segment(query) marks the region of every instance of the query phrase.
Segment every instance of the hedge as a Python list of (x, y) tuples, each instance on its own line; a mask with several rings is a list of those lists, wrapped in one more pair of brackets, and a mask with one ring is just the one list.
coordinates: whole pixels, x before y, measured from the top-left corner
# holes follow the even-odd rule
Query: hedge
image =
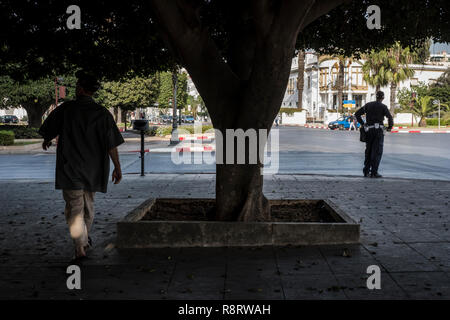
[[(158, 127), (154, 126), (147, 131), (146, 130), (146, 135), (153, 136), (164, 136), (171, 135), (172, 131), (172, 126), (162, 126)], [(179, 126), (178, 128), (183, 130), (191, 134), (195, 133), (194, 132), (194, 126)], [(202, 129), (202, 133), (213, 128), (211, 125), (205, 125), (201, 127)]]
[(39, 134), (38, 132), (39, 128), (32, 128), (22, 125), (0, 125), (0, 130), (6, 130), (11, 131), (13, 132), (16, 139), (25, 139), (42, 138)]
[[(438, 126), (438, 119), (436, 118), (429, 118), (431, 119), (426, 119), (426, 124), (430, 126)], [(450, 125), (450, 119), (444, 120), (445, 119), (441, 119), (440, 123), (442, 127), (443, 126)]]
[(279, 114), (280, 113), (293, 114), (295, 112), (301, 112), (305, 109), (299, 108), (280, 108)]
[(14, 133), (13, 131), (9, 131), (3, 130), (1, 131), (0, 132), (0, 145), (4, 146), (13, 145), (14, 143)]

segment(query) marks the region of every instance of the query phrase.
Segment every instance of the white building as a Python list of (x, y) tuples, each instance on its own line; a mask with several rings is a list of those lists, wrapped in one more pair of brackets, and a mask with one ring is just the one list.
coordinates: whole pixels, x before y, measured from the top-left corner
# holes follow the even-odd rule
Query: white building
[(21, 107), (18, 108), (10, 107), (5, 109), (0, 109), (0, 116), (7, 115), (15, 115), (20, 120), (22, 120), (24, 116), (27, 116), (27, 113), (25, 109)]
[[(333, 57), (325, 56), (318, 57), (313, 51), (305, 51), (304, 86), (302, 100), (302, 108), (306, 110), (308, 117), (319, 121), (324, 119), (325, 110), (338, 110), (338, 98), (337, 81), (339, 70), (339, 60)], [(344, 64), (344, 81), (343, 100), (355, 100), (356, 108), (363, 106), (367, 102), (375, 100), (375, 87), (367, 84), (363, 78), (362, 66), (365, 60), (355, 60), (347, 59)], [(424, 65), (409, 65), (415, 72), (413, 77), (402, 82), (397, 86), (397, 91), (405, 87), (409, 88), (413, 85), (417, 85), (420, 81), (426, 84), (431, 84), (445, 72), (448, 66), (444, 63), (431, 62)], [(281, 108), (298, 108), (298, 91), (297, 87), (298, 65), (298, 59), (296, 56), (292, 62), (290, 75), (287, 87)], [(385, 94), (385, 99), (383, 102), (390, 108), (390, 86), (380, 87)]]

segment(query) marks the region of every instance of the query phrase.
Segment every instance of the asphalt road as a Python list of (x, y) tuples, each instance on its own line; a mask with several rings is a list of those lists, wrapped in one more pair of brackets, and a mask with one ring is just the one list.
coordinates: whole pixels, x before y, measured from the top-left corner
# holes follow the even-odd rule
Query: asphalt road
[[(272, 168), (274, 173), (288, 174), (292, 173), (301, 174), (313, 174), (358, 176), (362, 174), (362, 167), (365, 145), (359, 141), (359, 134), (355, 132), (341, 131), (332, 131), (317, 129), (310, 129), (299, 127), (279, 127), (279, 142), (278, 165), (274, 165), (276, 155), (269, 153), (273, 160), (265, 167)], [(380, 167), (380, 173), (387, 177), (445, 180), (450, 180), (450, 134), (409, 134), (387, 133), (385, 137), (385, 145), (383, 158)], [(32, 155), (0, 155), (0, 180), (19, 179), (53, 179), (54, 171), (55, 155), (40, 153)], [(150, 153), (145, 156), (145, 167), (147, 173), (210, 173), (215, 172), (215, 165), (203, 163), (199, 164), (175, 164), (171, 159), (171, 153)], [(127, 174), (138, 174), (140, 170), (140, 162), (139, 155), (135, 153), (122, 153), (121, 157), (123, 172)]]

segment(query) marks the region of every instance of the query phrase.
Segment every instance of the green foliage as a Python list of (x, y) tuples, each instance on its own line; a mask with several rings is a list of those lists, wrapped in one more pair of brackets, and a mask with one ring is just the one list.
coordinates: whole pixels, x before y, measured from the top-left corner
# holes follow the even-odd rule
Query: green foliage
[(429, 95), (433, 96), (434, 99), (436, 99), (440, 100), (441, 104), (450, 104), (450, 84), (449, 86), (441, 87), (435, 87), (431, 86), (429, 89)]
[[(29, 125), (38, 127), (41, 123), (41, 118), (44, 113), (51, 105), (55, 103), (55, 81), (53, 77), (40, 78), (36, 80), (26, 80), (19, 82), (14, 80), (8, 76), (0, 76), (0, 100), (2, 101), (0, 108), (15, 107), (21, 106), (27, 110)], [(75, 90), (76, 78), (71, 75), (63, 76), (63, 80), (58, 82), (58, 85), (62, 86), (66, 86), (66, 97), (64, 100), (72, 99), (75, 95)], [(58, 100), (62, 102), (63, 98)]]
[(450, 105), (450, 87), (442, 87), (426, 86), (424, 82), (419, 82), (419, 84), (415, 86), (411, 86), (411, 89), (403, 88), (399, 91), (398, 95), (398, 99), (403, 111), (411, 112), (411, 105), (414, 104), (414, 99), (413, 94), (415, 95), (415, 99), (418, 101), (421, 97), (428, 96), (432, 97), (433, 100), (440, 100), (442, 110), (445, 110), (446, 106)]
[[(194, 126), (181, 126), (179, 128), (189, 132), (190, 134), (194, 134)], [(202, 132), (200, 133), (204, 133), (208, 130), (213, 129), (213, 126), (209, 125), (202, 125), (201, 130), (202, 128)]]
[(172, 126), (161, 126), (157, 128), (156, 131), (155, 135), (163, 137), (167, 135), (170, 135), (172, 131)]
[(13, 145), (15, 136), (14, 137), (14, 132), (10, 131), (2, 130), (0, 132), (0, 145), (4, 146)]
[(364, 80), (373, 86), (378, 87), (385, 86), (393, 83), (398, 85), (402, 81), (414, 76), (414, 72), (408, 65), (412, 63), (416, 53), (410, 51), (410, 48), (406, 47), (406, 48), (401, 47), (400, 43), (396, 42), (392, 47), (378, 51), (373, 50), (368, 54), (364, 56), (365, 62), (362, 68), (364, 75)]
[(428, 38), (427, 40), (417, 42), (419, 43), (419, 44), (417, 48), (415, 48), (414, 53), (414, 63), (417, 64), (423, 64), (427, 61), (430, 56), (430, 48), (432, 41)]
[(412, 100), (412, 90), (408, 89), (410, 88), (403, 87), (405, 88), (400, 89), (397, 96), (401, 109), (398, 111), (405, 111), (411, 108)]
[[(147, 135), (154, 136), (154, 135), (163, 137), (169, 135), (171, 135), (172, 131), (172, 126), (158, 126), (160, 127), (155, 127), (149, 128), (151, 129), (146, 132)], [(194, 134), (194, 126), (180, 126), (177, 128), (181, 131), (187, 132), (190, 134)], [(213, 129), (213, 126), (209, 125), (202, 125), (201, 130), (202, 128), (202, 133), (204, 133), (208, 130)]]
[(150, 76), (137, 76), (134, 72), (130, 72), (126, 77), (116, 81), (112, 81), (104, 82), (101, 89), (97, 92), (97, 99), (99, 103), (108, 108), (119, 107), (123, 110), (131, 111), (140, 107), (144, 108), (153, 106), (159, 93), (159, 87), (160, 83), (158, 74)]
[[(414, 114), (420, 117), (420, 125), (422, 125), (426, 124), (425, 119), (425, 118), (437, 113), (438, 111), (438, 105), (432, 103), (434, 99), (432, 96), (424, 95), (423, 96), (419, 96), (415, 99), (412, 110), (413, 114)], [(444, 104), (441, 104), (441, 110), (444, 111), (448, 110), (448, 105)]]
[[(430, 119), (426, 119), (426, 124), (429, 126), (438, 126), (438, 118), (428, 118)], [(440, 125), (443, 126), (450, 126), (450, 119), (442, 119), (441, 117)]]
[[(159, 95), (157, 100), (160, 108), (172, 108), (173, 106), (171, 102), (169, 102), (173, 100), (173, 87), (172, 72), (160, 72), (160, 90)], [(187, 84), (187, 75), (184, 71), (178, 74), (177, 85), (177, 108), (181, 109), (186, 107), (188, 103)]]
[(433, 87), (445, 87), (449, 88), (450, 86), (450, 68), (448, 68), (437, 80), (435, 84), (433, 84)]
[(158, 127), (156, 126), (151, 126), (150, 125), (149, 130), (145, 131), (145, 134), (149, 136), (154, 136), (158, 133), (157, 132)]
[[(54, 78), (51, 77), (41, 78), (37, 80), (26, 80), (22, 82), (15, 81), (8, 76), (2, 76), (0, 79), (0, 97), (4, 101), (0, 107), (6, 108), (10, 106), (17, 107), (21, 105), (44, 105), (48, 107), (55, 102), (55, 87)], [(63, 76), (64, 80), (59, 82), (59, 85), (66, 85), (66, 99), (72, 99), (75, 95), (75, 85), (76, 79), (72, 76)]]
[(305, 109), (299, 108), (280, 108), (279, 114), (280, 113), (285, 113), (291, 115), (296, 112), (301, 112)]
[(0, 130), (6, 130), (14, 132), (15, 138), (18, 139), (37, 139), (42, 138), (38, 132), (38, 128), (31, 128), (26, 126), (20, 125), (0, 125)]
[[(432, 36), (435, 42), (448, 42), (450, 25), (448, 24), (450, 7), (447, 0), (428, 1), (424, 0), (364, 0), (360, 1), (348, 1), (320, 17), (306, 27), (299, 35), (297, 43), (298, 48), (316, 49), (321, 54), (338, 54), (359, 56), (373, 49), (377, 51), (389, 47), (396, 41), (400, 41), (403, 47), (408, 46), (413, 49), (420, 47), (425, 40)], [(366, 10), (369, 5), (378, 5), (381, 10), (381, 29), (368, 30), (366, 23)]]
[[(7, 69), (18, 77), (25, 75), (41, 77), (44, 73), (50, 74), (56, 68), (61, 74), (75, 66), (88, 69), (94, 68), (99, 75), (116, 78), (127, 73), (131, 69), (137, 70), (142, 74), (150, 74), (158, 70), (168, 70), (168, 66), (174, 61), (160, 36), (155, 13), (147, 1), (134, 0), (113, 2), (104, 0), (82, 2), (82, 28), (78, 30), (70, 30), (65, 27), (66, 9), (73, 2), (67, 1), (38, 1), (17, 0), (0, 2), (0, 30), (6, 30), (1, 43), (1, 69)], [(362, 1), (348, 1), (309, 23), (298, 36), (297, 49), (308, 48), (317, 49), (323, 53), (351, 55), (356, 52), (364, 52), (368, 49), (389, 47), (395, 40), (401, 40), (404, 45), (417, 45), (417, 40), (432, 36), (439, 42), (449, 41), (448, 4), (446, 0), (427, 1), (423, 0), (380, 0), (374, 1), (364, 0)], [(230, 61), (231, 48), (235, 43), (232, 38), (242, 36), (236, 29), (236, 13), (246, 8), (240, 1), (203, 1), (194, 2), (197, 7), (193, 8), (201, 18), (201, 24), (211, 31), (212, 40), (226, 60)], [(372, 4), (380, 5), (382, 15), (382, 28), (378, 30), (367, 30), (365, 14), (367, 7)], [(255, 23), (251, 14), (246, 13), (250, 23)], [(298, 1), (299, 6), (292, 10), (302, 10), (302, 2)], [(263, 19), (261, 23), (270, 23)], [(253, 14), (259, 18), (264, 16)], [(274, 10), (279, 7), (274, 5)]]

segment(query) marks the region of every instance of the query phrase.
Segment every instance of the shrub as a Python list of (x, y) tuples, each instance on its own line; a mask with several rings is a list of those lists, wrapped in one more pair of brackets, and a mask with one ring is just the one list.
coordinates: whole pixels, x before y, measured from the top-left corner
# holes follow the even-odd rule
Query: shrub
[(279, 114), (280, 113), (285, 113), (289, 115), (293, 114), (295, 112), (301, 112), (304, 110), (301, 108), (280, 108)]
[(158, 136), (163, 136), (170, 135), (172, 131), (172, 127), (170, 126), (161, 126), (156, 129), (156, 133), (154, 133)]
[(144, 133), (149, 136), (155, 136), (157, 132), (158, 127), (156, 126), (151, 126), (150, 125), (149, 130), (148, 130)]
[(16, 139), (25, 139), (42, 138), (38, 132), (39, 128), (32, 128), (22, 125), (2, 125), (1, 127), (0, 125), (0, 130), (8, 130), (14, 132), (14, 135)]
[[(172, 126), (159, 126), (161, 127), (152, 126), (146, 133), (147, 135), (152, 136), (162, 136), (171, 135), (172, 131)], [(194, 134), (194, 126), (179, 126), (178, 128), (181, 130), (190, 134)], [(203, 125), (202, 128), (202, 133), (204, 133), (208, 130), (213, 129), (213, 125)]]
[[(426, 124), (430, 126), (438, 126), (438, 118), (428, 118), (430, 119), (426, 119)], [(441, 118), (440, 124), (442, 125), (440, 126), (450, 125), (450, 119), (448, 119), (446, 120)]]
[(14, 143), (14, 132), (12, 131), (1, 130), (0, 133), (0, 145), (6, 146), (15, 144)]

